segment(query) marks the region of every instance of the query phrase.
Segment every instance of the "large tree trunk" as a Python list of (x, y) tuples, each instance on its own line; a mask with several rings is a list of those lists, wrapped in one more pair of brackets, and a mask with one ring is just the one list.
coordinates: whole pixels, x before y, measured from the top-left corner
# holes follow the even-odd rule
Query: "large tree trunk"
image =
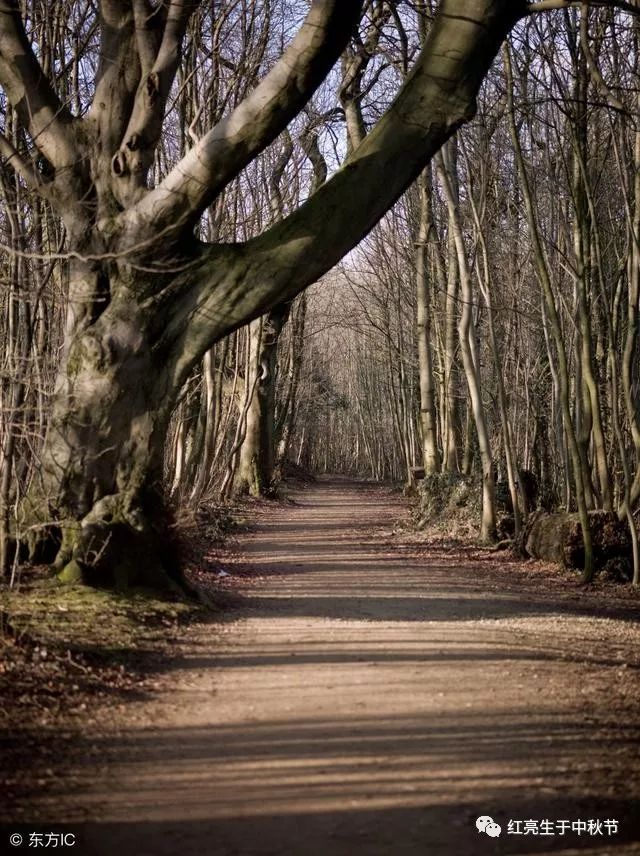
[(167, 541), (162, 475), (164, 441), (177, 389), (171, 380), (171, 361), (153, 342), (147, 314), (131, 299), (115, 299), (99, 319), (73, 337), (59, 377), (55, 401), (42, 453), (39, 473), (22, 505), (31, 556), (36, 559), (48, 542), (56, 545), (55, 567), (64, 581), (117, 582), (157, 582), (177, 573)]

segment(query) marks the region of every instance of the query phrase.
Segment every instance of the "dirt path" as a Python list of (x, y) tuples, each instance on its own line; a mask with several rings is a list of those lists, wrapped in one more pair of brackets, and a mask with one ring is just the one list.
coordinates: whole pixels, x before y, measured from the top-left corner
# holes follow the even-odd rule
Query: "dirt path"
[[(106, 724), (99, 740), (87, 734), (83, 757), (71, 769), (72, 794), (50, 794), (45, 801), (60, 819), (87, 821), (81, 853), (125, 856), (268, 854), (363, 854), (640, 853), (640, 841), (637, 682), (640, 635), (637, 624), (594, 612), (578, 599), (543, 596), (533, 585), (467, 559), (455, 562), (443, 552), (419, 550), (390, 537), (392, 525), (402, 513), (402, 501), (382, 490), (338, 482), (319, 485), (296, 496), (296, 504), (271, 510), (242, 545), (260, 575), (245, 606), (222, 624), (203, 629), (178, 652), (156, 698), (132, 706), (126, 730)], [(507, 820), (619, 820), (619, 834), (507, 835)], [(499, 839), (476, 832), (477, 815), (491, 815), (504, 829)]]

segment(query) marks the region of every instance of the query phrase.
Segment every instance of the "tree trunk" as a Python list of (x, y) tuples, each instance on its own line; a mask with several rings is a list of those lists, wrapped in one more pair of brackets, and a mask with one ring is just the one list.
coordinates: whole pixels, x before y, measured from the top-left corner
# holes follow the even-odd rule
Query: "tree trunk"
[(482, 397), (481, 381), (477, 354), (474, 349), (476, 335), (473, 317), (473, 296), (470, 270), (468, 264), (457, 199), (454, 193), (443, 159), (438, 156), (437, 169), (449, 212), (449, 221), (456, 247), (463, 305), (459, 326), (460, 343), (464, 367), (478, 440), (482, 471), (482, 505), (481, 538), (486, 541), (494, 540), (496, 532), (495, 491), (495, 479), (490, 441)]
[[(448, 228), (447, 247), (447, 263), (445, 303), (445, 337), (442, 405), (444, 410), (443, 447), (443, 469), (447, 472), (456, 473), (460, 471), (460, 462), (459, 455), (461, 442), (460, 407), (461, 390), (457, 354), (457, 337), (456, 333), (459, 310), (459, 279), (457, 255), (452, 230)], [(452, 170), (454, 170), (457, 156), (455, 146), (449, 146)], [(455, 170), (451, 181), (457, 181)]]
[(124, 585), (135, 582), (159, 583), (177, 577), (175, 562), (167, 540), (167, 522), (162, 483), (164, 441), (172, 408), (179, 388), (171, 380), (171, 362), (150, 343), (148, 318), (136, 303), (125, 298), (113, 301), (97, 321), (74, 336), (58, 379), (56, 397), (42, 453), (39, 473), (22, 505), (31, 558), (47, 557), (46, 542), (58, 548), (54, 566), (63, 581), (112, 582)]
[(289, 305), (273, 309), (262, 319), (252, 322), (249, 334), (251, 338), (250, 355), (250, 373), (246, 381), (255, 387), (247, 415), (246, 430), (240, 453), (240, 464), (234, 480), (234, 493), (239, 494), (248, 493), (253, 496), (265, 496), (273, 493), (276, 456), (275, 416), (276, 376), (278, 341), (289, 310)]
[(435, 386), (431, 348), (431, 315), (427, 261), (427, 250), (429, 235), (432, 228), (427, 170), (423, 172), (418, 180), (419, 206), (419, 224), (416, 245), (417, 338), (420, 394), (420, 414), (422, 434), (422, 455), (425, 472), (430, 473), (440, 472), (440, 457), (437, 441), (435, 397)]
[(304, 358), (304, 342), (307, 299), (304, 292), (294, 305), (290, 328), (287, 380), (287, 390), (281, 410), (278, 414), (277, 425), (277, 452), (276, 457), (277, 465), (280, 469), (285, 463), (289, 454), (292, 439), (296, 430), (298, 411), (298, 396), (301, 371)]

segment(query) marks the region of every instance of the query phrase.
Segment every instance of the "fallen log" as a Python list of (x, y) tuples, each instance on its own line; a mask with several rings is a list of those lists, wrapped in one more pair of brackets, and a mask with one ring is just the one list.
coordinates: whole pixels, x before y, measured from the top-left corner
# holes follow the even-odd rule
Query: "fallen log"
[[(549, 513), (538, 511), (529, 517), (523, 529), (522, 538), (523, 552), (530, 557), (558, 563), (570, 569), (580, 569), (584, 567), (584, 548), (581, 525), (577, 514), (557, 513)], [(632, 574), (632, 552), (630, 534), (626, 523), (620, 521), (614, 513), (602, 511), (590, 512), (589, 517), (593, 546), (593, 556), (594, 568), (597, 572), (607, 572), (620, 579), (630, 579)]]

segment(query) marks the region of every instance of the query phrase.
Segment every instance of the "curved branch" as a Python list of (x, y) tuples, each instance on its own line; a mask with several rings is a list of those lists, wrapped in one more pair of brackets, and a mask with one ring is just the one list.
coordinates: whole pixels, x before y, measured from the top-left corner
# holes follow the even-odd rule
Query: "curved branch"
[[(526, 3), (526, 14), (536, 14), (536, 13), (569, 8), (583, 5), (584, 0), (539, 0), (539, 2), (530, 2)], [(594, 7), (609, 8), (617, 9), (632, 14), (640, 14), (640, 4), (623, 0), (588, 0), (587, 5)]]
[(359, 17), (362, 0), (313, 0), (310, 11), (296, 36), (275, 66), (250, 95), (227, 117), (206, 134), (176, 166), (158, 187), (149, 193), (124, 217), (138, 228), (141, 218), (158, 227), (182, 231), (187, 224), (194, 222), (225, 186), (258, 154), (276, 138), (308, 101), (340, 55)]
[(23, 126), (28, 132), (39, 150), (57, 171), (74, 166), (78, 156), (75, 137), (72, 127), (73, 118), (67, 107), (63, 105), (33, 52), (26, 33), (17, 0), (3, 0), (0, 4), (0, 81)]
[(293, 297), (325, 273), (362, 239), (408, 187), (447, 139), (475, 114), (477, 92), (506, 35), (524, 12), (524, 3), (515, 10), (513, 0), (444, 0), (420, 57), (392, 106), (332, 179), (318, 189), (302, 207), (257, 238), (241, 245), (211, 247), (205, 250), (196, 275), (201, 283), (185, 297), (165, 333), (169, 337), (175, 336), (184, 352), (177, 365), (180, 377), (193, 353), (201, 354), (214, 341), (286, 299)]
[(154, 153), (161, 135), (166, 105), (178, 67), (183, 40), (189, 20), (199, 5), (199, 0), (171, 0), (166, 11), (166, 20), (158, 48), (152, 58), (153, 43), (149, 11), (143, 23), (144, 4), (139, 0), (134, 7), (138, 47), (143, 74), (136, 95), (133, 109), (121, 142), (120, 157), (120, 169), (134, 175), (138, 187), (145, 187), (147, 172), (153, 162)]

